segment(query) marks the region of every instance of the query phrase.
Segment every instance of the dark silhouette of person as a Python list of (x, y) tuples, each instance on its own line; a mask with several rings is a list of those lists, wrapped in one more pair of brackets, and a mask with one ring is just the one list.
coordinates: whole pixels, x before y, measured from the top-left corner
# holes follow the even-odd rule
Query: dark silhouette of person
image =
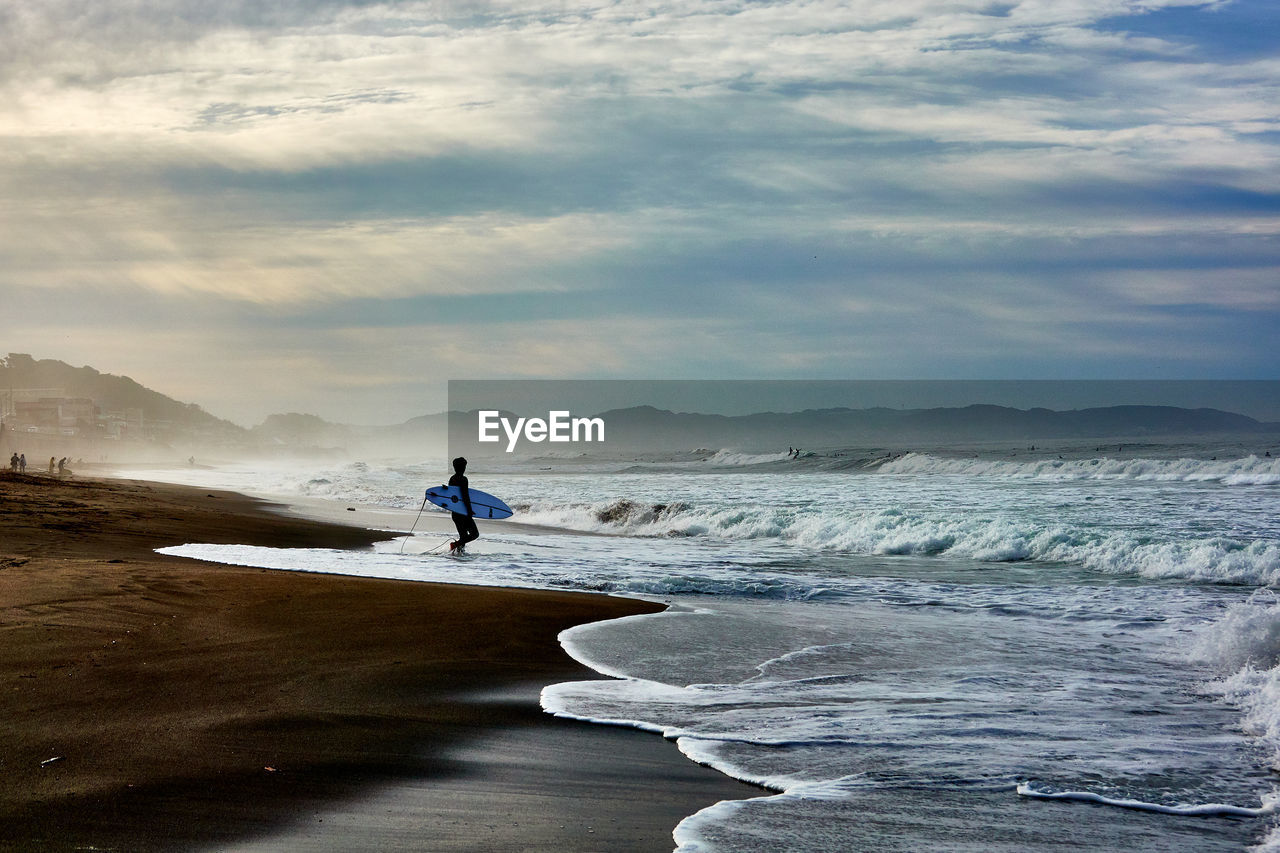
[(465, 554), (465, 548), (466, 544), (479, 538), (479, 533), (474, 519), (470, 499), (468, 478), (464, 474), (468, 460), (462, 457), (458, 457), (453, 460), (452, 464), (455, 472), (448, 481), (448, 485), (458, 487), (463, 504), (467, 512), (463, 514), (455, 512), (451, 513), (452, 519), (458, 532), (458, 539), (450, 543), (450, 552), (458, 554)]

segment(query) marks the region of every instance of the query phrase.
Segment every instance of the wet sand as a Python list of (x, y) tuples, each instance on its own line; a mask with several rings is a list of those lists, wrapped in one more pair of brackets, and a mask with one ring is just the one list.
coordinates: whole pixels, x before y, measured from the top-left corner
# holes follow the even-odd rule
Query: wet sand
[(66, 480), (4, 473), (0, 475), (0, 842), (3, 849), (192, 850), (671, 850), (671, 830), (681, 818), (719, 800), (761, 793), (692, 763), (654, 735), (554, 719), (537, 708), (538, 689), (554, 681), (595, 676), (563, 654), (554, 637), (569, 625), (658, 609), (646, 603), (599, 596), (453, 586), (244, 569), (156, 555), (155, 547), (197, 541), (322, 548), (365, 548), (383, 534), (283, 515), (258, 501), (232, 493), (120, 480)]

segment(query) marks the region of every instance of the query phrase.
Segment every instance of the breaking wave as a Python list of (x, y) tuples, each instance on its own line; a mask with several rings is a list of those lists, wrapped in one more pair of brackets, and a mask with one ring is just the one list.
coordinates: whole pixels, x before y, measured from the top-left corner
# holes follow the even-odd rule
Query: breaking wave
[(1070, 460), (1042, 459), (1027, 461), (995, 460), (987, 458), (948, 458), (924, 454), (910, 453), (879, 465), (878, 472), (886, 474), (953, 475), (990, 479), (1042, 480), (1060, 482), (1091, 480), (1121, 480), (1171, 482), (1215, 482), (1227, 485), (1280, 485), (1280, 458), (1251, 456), (1231, 460), (1177, 459), (1129, 459), (1095, 458)]
[(1128, 530), (1077, 527), (1010, 516), (981, 517), (965, 513), (914, 512), (898, 508), (784, 508), (746, 504), (699, 507), (684, 503), (657, 504), (623, 499), (604, 503), (568, 506), (526, 505), (520, 520), (536, 524), (617, 535), (664, 537), (708, 537), (730, 540), (771, 539), (814, 550), (863, 555), (902, 556), (941, 555), (983, 562), (1049, 562), (1074, 564), (1103, 573), (1200, 582), (1261, 585), (1280, 584), (1280, 542), (1219, 534), (1181, 540), (1153, 541), (1145, 534)]
[[(1191, 659), (1207, 664), (1222, 675), (1206, 687), (1240, 710), (1242, 730), (1258, 742), (1267, 753), (1272, 770), (1280, 770), (1280, 597), (1273, 590), (1257, 590), (1247, 600), (1230, 605), (1222, 617), (1202, 629), (1192, 648)], [(1272, 830), (1256, 850), (1280, 850), (1280, 826)]]
[(765, 454), (754, 454), (741, 451), (726, 449), (720, 449), (702, 462), (706, 465), (720, 467), (745, 467), (786, 461), (791, 458), (791, 454), (784, 452)]
[(1212, 666), (1225, 675), (1208, 686), (1243, 711), (1243, 729), (1269, 749), (1273, 768), (1280, 771), (1280, 598), (1273, 590), (1260, 590), (1245, 601), (1231, 605), (1222, 618), (1206, 627), (1199, 636), (1193, 650), (1193, 657)]

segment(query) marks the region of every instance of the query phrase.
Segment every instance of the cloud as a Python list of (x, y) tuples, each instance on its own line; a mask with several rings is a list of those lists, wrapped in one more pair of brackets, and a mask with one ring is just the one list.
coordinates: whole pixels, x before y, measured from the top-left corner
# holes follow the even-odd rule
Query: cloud
[(506, 369), (524, 374), (881, 375), (995, 374), (1018, 369), (1054, 374), (1134, 375), (1135, 368), (1274, 375), (1248, 347), (1276, 328), (1280, 169), (1275, 102), (1280, 63), (1243, 34), (1270, 12), (1259, 0), (1223, 4), (1204, 0), (852, 0), (514, 3), (500, 2), (85, 3), (53, 0), (0, 6), (0, 194), (19, 201), (0, 209), (0, 289), (49, 322), (44, 339), (65, 347), (59, 328), (106, 347), (102, 318), (132, 332), (129, 371), (145, 380), (144, 364), (213, 395), (212, 359), (247, 377), (257, 362), (294, 379), (230, 408), (268, 413), (288, 387), (322, 389), (325, 375), (390, 394), (428, 337), (482, 335)]

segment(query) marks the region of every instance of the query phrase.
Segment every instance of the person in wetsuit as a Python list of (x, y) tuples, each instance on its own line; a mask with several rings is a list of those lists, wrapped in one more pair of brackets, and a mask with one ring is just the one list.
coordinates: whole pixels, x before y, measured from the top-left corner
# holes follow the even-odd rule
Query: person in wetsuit
[(465, 545), (479, 538), (479, 533), (472, 512), (469, 490), (468, 480), (464, 473), (468, 461), (461, 456), (453, 460), (452, 464), (455, 472), (448, 481), (448, 486), (458, 486), (464, 507), (467, 511), (466, 515), (455, 512), (451, 513), (452, 519), (458, 532), (458, 539), (450, 543), (450, 551), (457, 554), (465, 554)]

